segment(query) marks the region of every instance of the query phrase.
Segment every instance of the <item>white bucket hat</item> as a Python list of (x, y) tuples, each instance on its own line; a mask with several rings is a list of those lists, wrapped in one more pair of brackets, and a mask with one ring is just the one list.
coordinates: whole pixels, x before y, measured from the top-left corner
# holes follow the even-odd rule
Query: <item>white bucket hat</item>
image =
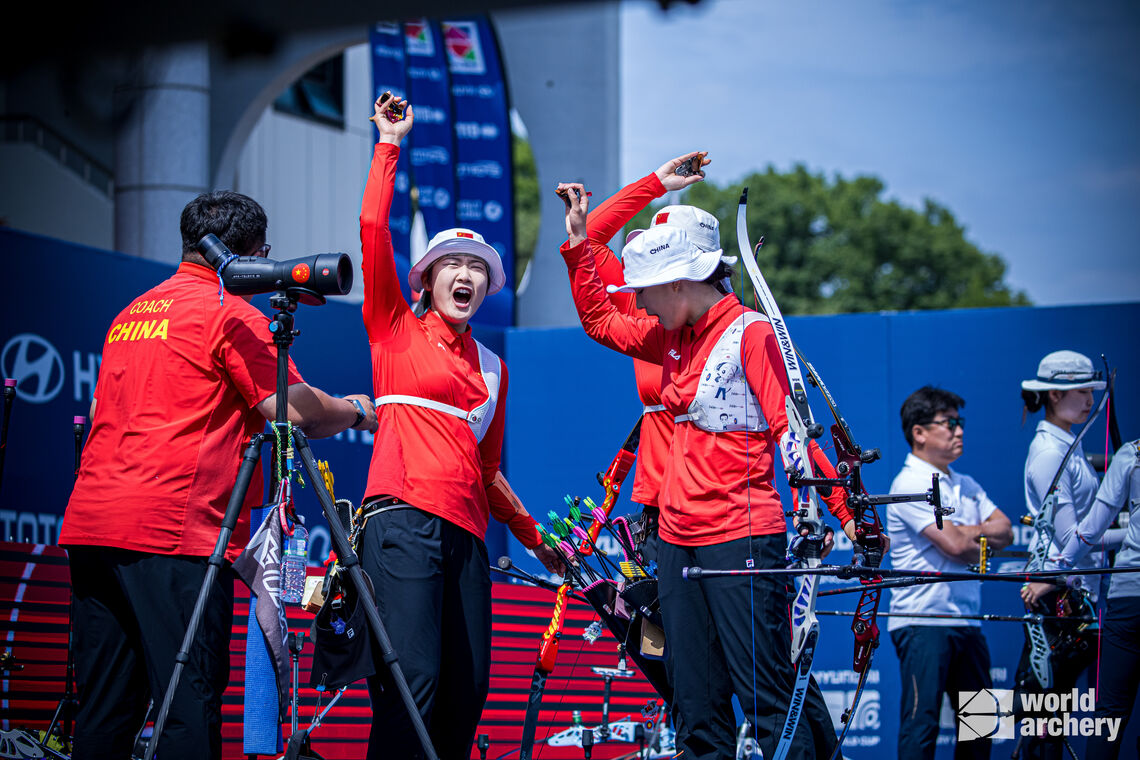
[(621, 254), (625, 284), (620, 286), (611, 285), (607, 287), (608, 292), (631, 292), (637, 289), (681, 280), (702, 281), (712, 274), (721, 259), (722, 250), (718, 249), (705, 251), (692, 242), (684, 229), (669, 225), (655, 226), (634, 238), (626, 245)]
[(1092, 361), (1085, 355), (1069, 350), (1060, 350), (1047, 355), (1040, 361), (1035, 379), (1023, 381), (1021, 385), (1023, 390), (1033, 391), (1090, 389), (1099, 390), (1104, 389), (1106, 385), (1101, 372), (1095, 370)]
[[(655, 212), (651, 224), (651, 228), (665, 225), (677, 227), (686, 231), (691, 241), (698, 247), (706, 251), (721, 249), (719, 234), (719, 223), (715, 216), (697, 207), (686, 205), (668, 205)], [(625, 238), (627, 244), (644, 230), (633, 230)]]
[(479, 233), (463, 228), (451, 228), (435, 235), (429, 242), (427, 247), (421, 256), (413, 261), (409, 274), (409, 284), (412, 290), (417, 293), (423, 290), (422, 275), (436, 261), (444, 256), (459, 254), (478, 257), (487, 264), (489, 271), (489, 282), (487, 295), (492, 295), (504, 287), (506, 279), (500, 255)]

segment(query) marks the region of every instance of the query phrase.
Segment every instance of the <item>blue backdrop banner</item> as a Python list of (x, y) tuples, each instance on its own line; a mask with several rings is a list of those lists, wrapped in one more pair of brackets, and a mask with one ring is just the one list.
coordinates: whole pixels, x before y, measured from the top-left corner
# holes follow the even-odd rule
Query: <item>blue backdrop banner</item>
[[(373, 26), (370, 31), (370, 46), (372, 61), (372, 77), (374, 99), (387, 91), (400, 98), (406, 98), (409, 92), (406, 75), (404, 35), (400, 24), (393, 22), (382, 22)], [(395, 191), (392, 201), (388, 220), (396, 259), (408, 262), (410, 254), (410, 235), (412, 223), (411, 184), (408, 150), (401, 150), (395, 180)], [(402, 285), (407, 296), (408, 290), (407, 283), (403, 280)], [(377, 134), (373, 128), (374, 140)]]
[(454, 157), (455, 145), (448, 72), (438, 23), (423, 18), (404, 23), (409, 101), (414, 107), (415, 126), (409, 135), (413, 183), (417, 189), (418, 209), (422, 215), (428, 239), (443, 230), (456, 226)]
[(456, 142), (457, 219), (459, 224), (477, 230), (500, 254), (506, 274), (506, 286), (497, 294), (487, 298), (480, 310), (479, 321), (489, 325), (508, 326), (514, 324), (514, 216), (510, 132), (507, 96), (497, 43), (491, 25), (484, 17), (442, 21), (441, 30), (450, 72)]

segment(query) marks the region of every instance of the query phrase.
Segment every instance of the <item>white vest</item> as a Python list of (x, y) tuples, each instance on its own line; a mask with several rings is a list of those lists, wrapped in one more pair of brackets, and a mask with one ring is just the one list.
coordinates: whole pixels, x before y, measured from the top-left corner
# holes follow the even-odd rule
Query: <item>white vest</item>
[(476, 340), (479, 358), (479, 368), (489, 394), (485, 402), (469, 411), (433, 400), (412, 396), (395, 394), (380, 397), (375, 400), (376, 407), (389, 404), (403, 404), (430, 409), (455, 416), (467, 421), (477, 441), (481, 442), (486, 433), (495, 414), (501, 379), (501, 364), (496, 354)]
[(674, 423), (691, 422), (700, 429), (713, 433), (736, 431), (763, 432), (769, 427), (758, 402), (748, 386), (741, 355), (742, 338), (746, 327), (757, 321), (769, 321), (766, 317), (756, 312), (746, 311), (727, 328), (715, 344), (702, 371), (696, 395), (686, 414), (674, 418)]

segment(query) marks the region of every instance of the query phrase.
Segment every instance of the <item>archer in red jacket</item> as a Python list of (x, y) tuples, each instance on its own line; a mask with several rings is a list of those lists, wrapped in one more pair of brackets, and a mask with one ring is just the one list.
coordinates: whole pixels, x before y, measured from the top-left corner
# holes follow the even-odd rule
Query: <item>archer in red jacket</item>
[[(783, 568), (786, 522), (773, 479), (775, 454), (791, 435), (784, 403), (790, 392), (774, 334), (766, 319), (716, 287), (729, 272), (719, 250), (705, 251), (692, 242), (685, 230), (667, 225), (653, 227), (632, 240), (623, 251), (623, 284), (608, 286), (611, 292), (632, 292), (648, 318), (625, 315), (609, 301), (598, 274), (587, 228), (588, 198), (581, 185), (563, 184), (558, 189), (568, 191), (567, 228), (569, 239), (563, 247), (579, 317), (588, 334), (603, 345), (660, 367), (661, 402), (673, 418), (674, 430), (660, 490), (659, 587), (667, 640), (673, 652), (675, 700), (689, 732), (688, 749), (698, 758), (719, 758), (723, 732), (734, 730), (726, 690), (737, 695), (766, 757), (774, 752), (795, 679), (790, 660), (789, 585), (769, 578), (686, 581), (680, 575), (683, 566)], [(810, 757), (832, 752), (836, 737), (828, 721), (801, 721), (790, 756)], [(825, 501), (849, 537), (855, 537), (852, 516), (837, 488)], [(830, 478), (835, 470), (813, 442), (808, 448), (818, 471)], [(819, 688), (813, 682), (808, 711), (827, 715)]]

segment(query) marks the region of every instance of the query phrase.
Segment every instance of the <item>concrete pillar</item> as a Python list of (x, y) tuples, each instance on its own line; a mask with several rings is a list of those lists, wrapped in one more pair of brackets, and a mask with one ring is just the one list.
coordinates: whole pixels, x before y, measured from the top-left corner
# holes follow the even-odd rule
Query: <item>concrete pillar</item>
[(616, 2), (552, 5), (497, 12), (494, 16), (504, 58), (512, 102), (526, 126), (537, 167), (540, 208), (540, 225), (538, 242), (525, 291), (518, 294), (515, 324), (520, 327), (577, 326), (578, 320), (570, 294), (568, 276), (558, 248), (566, 238), (563, 203), (552, 191), (559, 181), (581, 181), (591, 190), (596, 204), (619, 190), (620, 166), (620, 9)]
[(148, 50), (141, 53), (129, 79), (115, 89), (115, 110), (119, 123), (115, 137), (115, 200), (114, 241), (116, 250), (147, 259), (177, 263), (181, 258), (180, 213), (187, 202), (208, 188), (210, 108), (208, 44), (194, 43)]

